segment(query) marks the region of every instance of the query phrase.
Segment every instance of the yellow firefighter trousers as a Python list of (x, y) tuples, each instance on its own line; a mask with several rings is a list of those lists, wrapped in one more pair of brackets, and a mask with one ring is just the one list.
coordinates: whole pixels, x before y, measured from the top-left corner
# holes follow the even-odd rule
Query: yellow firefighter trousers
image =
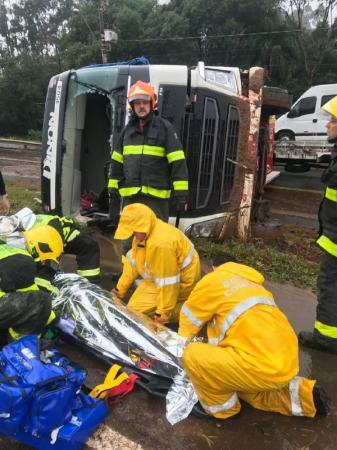
[[(142, 279), (139, 283), (137, 288), (130, 299), (127, 306), (129, 308), (142, 313), (152, 318), (157, 308), (157, 300), (159, 288), (151, 279)], [(178, 322), (181, 308), (183, 304), (187, 299), (200, 278), (200, 261), (198, 255), (195, 255), (190, 264), (181, 271), (181, 280), (179, 286), (179, 291), (176, 304), (175, 304), (171, 315), (170, 322)]]
[[(141, 280), (137, 288), (131, 297), (127, 305), (131, 309), (142, 313), (152, 318), (153, 318), (157, 308), (157, 304), (158, 288), (153, 281), (149, 280)], [(185, 296), (181, 302), (179, 297), (177, 303), (173, 311), (172, 316), (170, 320), (172, 322), (178, 322), (181, 308), (186, 298)]]
[(257, 375), (243, 367), (243, 358), (231, 347), (223, 347), (200, 343), (192, 343), (187, 346), (183, 355), (183, 361), (185, 369), (195, 389), (201, 404), (208, 413), (220, 419), (225, 419), (239, 413), (241, 407), (239, 399), (242, 399), (257, 409), (280, 413), (284, 415), (294, 415), (314, 417), (316, 413), (313, 398), (313, 388), (316, 381), (300, 377), (282, 383), (273, 381), (271, 376)]

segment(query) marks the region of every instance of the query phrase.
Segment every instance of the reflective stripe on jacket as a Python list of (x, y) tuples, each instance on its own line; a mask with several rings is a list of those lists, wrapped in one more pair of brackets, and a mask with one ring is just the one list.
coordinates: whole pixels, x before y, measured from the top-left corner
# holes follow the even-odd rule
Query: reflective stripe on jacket
[(171, 190), (176, 195), (182, 195), (186, 197), (188, 192), (188, 175), (185, 155), (178, 137), (172, 125), (166, 120), (152, 114), (145, 124), (143, 133), (138, 128), (139, 120), (134, 117), (124, 129), (121, 134), (117, 148), (112, 151), (110, 176), (108, 185), (109, 189), (118, 189), (122, 197), (134, 195), (139, 192), (159, 198), (166, 199), (170, 198)]
[(257, 371), (262, 370), (278, 381), (289, 379), (289, 373), (295, 376), (298, 370), (297, 357), (298, 346), (295, 334), (283, 313), (276, 307), (272, 294), (262, 286), (264, 279), (260, 273), (249, 267), (234, 263), (226, 263), (199, 281), (181, 310), (179, 332), (182, 337), (190, 339), (198, 333), (202, 326), (207, 325), (208, 343), (223, 347), (233, 347), (250, 366), (255, 367)]
[(34, 281), (36, 270), (36, 265), (33, 259), (29, 253), (22, 249), (10, 246), (6, 244), (0, 244), (0, 297), (10, 292), (24, 292), (34, 290), (38, 290), (38, 288)]
[(0, 244), (0, 260), (14, 255), (24, 255), (29, 257), (30, 258), (31, 258), (30, 254), (26, 251), (22, 249), (15, 247), (10, 246), (6, 244)]
[(337, 258), (337, 160), (336, 145), (328, 168), (322, 174), (321, 180), (326, 186), (325, 195), (320, 205), (319, 212), (320, 234), (317, 244), (327, 252)]
[(61, 234), (64, 244), (71, 242), (74, 238), (80, 234), (80, 232), (77, 228), (76, 224), (74, 220), (66, 217), (62, 217), (55, 215), (40, 214), (36, 216), (36, 221), (33, 226), (33, 228), (43, 225), (49, 225), (53, 227), (57, 231)]

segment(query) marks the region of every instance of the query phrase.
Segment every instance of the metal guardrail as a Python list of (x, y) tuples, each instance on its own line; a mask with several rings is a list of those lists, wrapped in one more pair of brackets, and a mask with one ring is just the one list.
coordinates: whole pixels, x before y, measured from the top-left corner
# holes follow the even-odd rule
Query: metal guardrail
[(42, 146), (41, 142), (36, 142), (20, 140), (14, 140), (10, 139), (0, 138), (0, 149), (22, 151), (33, 151), (40, 152), (42, 147)]

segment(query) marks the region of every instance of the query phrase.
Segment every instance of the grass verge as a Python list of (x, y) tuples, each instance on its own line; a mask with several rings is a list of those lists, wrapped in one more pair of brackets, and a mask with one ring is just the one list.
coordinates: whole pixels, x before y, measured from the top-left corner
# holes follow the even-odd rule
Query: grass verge
[(28, 181), (20, 182), (16, 181), (14, 182), (6, 182), (6, 189), (11, 205), (10, 214), (13, 214), (19, 210), (24, 207), (28, 207), (35, 212), (41, 212), (41, 205), (36, 199), (41, 199), (40, 186), (38, 181)]
[[(196, 239), (194, 243), (200, 255), (209, 260), (214, 256), (218, 254), (229, 254), (241, 263), (254, 267), (263, 274), (268, 280), (284, 283), (289, 283), (302, 288), (309, 288), (315, 291), (316, 287), (316, 282), (319, 266), (318, 262), (310, 261), (299, 254), (291, 254), (299, 249), (297, 243), (301, 241), (302, 247), (306, 247), (308, 253), (312, 253), (310, 247), (314, 241), (312, 237), (303, 236), (303, 233), (297, 229), (295, 234), (293, 230), (287, 230), (286, 237), (287, 246), (281, 251), (275, 247), (275, 240), (267, 243), (259, 238), (253, 238), (248, 242), (244, 243), (235, 239), (229, 239), (222, 244), (218, 244), (205, 239)], [(6, 186), (11, 204), (11, 214), (26, 206), (30, 208), (35, 212), (41, 212), (41, 205), (33, 198), (40, 198), (40, 187), (39, 182), (35, 181), (23, 182), (8, 182)]]
[(231, 255), (239, 262), (250, 266), (261, 272), (269, 280), (284, 283), (289, 283), (302, 288), (309, 288), (315, 291), (316, 287), (316, 281), (319, 267), (318, 263), (309, 261), (301, 256), (288, 253), (284, 253), (264, 243), (262, 239), (254, 238), (244, 243), (235, 239), (230, 239), (221, 244), (213, 243), (206, 239), (197, 239), (195, 243), (200, 255), (210, 260), (214, 255)]

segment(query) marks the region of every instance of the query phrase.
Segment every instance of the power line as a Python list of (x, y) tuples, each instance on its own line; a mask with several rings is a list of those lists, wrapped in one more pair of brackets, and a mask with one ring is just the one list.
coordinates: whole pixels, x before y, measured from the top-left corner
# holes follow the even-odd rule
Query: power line
[[(243, 37), (247, 37), (260, 36), (282, 34), (302, 33), (309, 30), (299, 29), (292, 30), (283, 30), (267, 31), (244, 33), (227, 34), (213, 35), (207, 35), (205, 39), (215, 39), (232, 37), (236, 38)], [(139, 42), (143, 43), (145, 42), (168, 41), (195, 40), (200, 40), (200, 35), (198, 36), (181, 36), (162, 38), (155, 38), (133, 39), (119, 39), (119, 42)], [(336, 29), (333, 27), (316, 28), (315, 31), (320, 30), (324, 31), (329, 30), (333, 31)]]

